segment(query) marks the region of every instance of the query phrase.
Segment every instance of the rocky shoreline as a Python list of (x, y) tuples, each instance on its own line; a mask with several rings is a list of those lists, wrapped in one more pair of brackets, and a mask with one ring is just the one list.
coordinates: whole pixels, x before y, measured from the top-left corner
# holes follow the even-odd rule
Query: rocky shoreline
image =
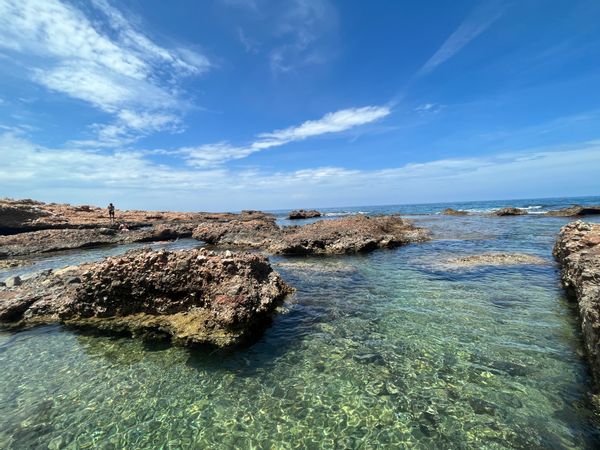
[(554, 248), (553, 253), (561, 266), (561, 275), (562, 283), (569, 297), (576, 301), (579, 311), (584, 342), (587, 352), (591, 369), (597, 385), (600, 386), (600, 224), (592, 224), (579, 221), (564, 226), (561, 230)]
[(208, 344), (220, 347), (237, 345), (262, 331), (279, 302), (293, 291), (272, 268), (267, 257), (259, 253), (233, 253), (228, 249), (251, 249), (273, 254), (292, 255), (360, 253), (428, 240), (429, 232), (397, 216), (354, 216), (322, 221), (301, 226), (280, 227), (273, 216), (259, 211), (244, 211), (239, 214), (184, 213), (129, 211), (118, 211), (117, 220), (120, 225), (107, 224), (108, 219), (102, 209), (96, 207), (49, 204), (27, 200), (21, 201), (3, 200), (0, 204), (0, 263), (7, 268), (26, 263), (35, 256), (60, 251), (114, 245), (173, 240), (184, 237), (191, 237), (222, 250), (219, 254), (205, 248), (170, 252), (145, 249), (127, 252), (121, 256), (59, 270), (46, 270), (24, 279), (13, 277), (0, 282), (0, 327), (14, 329), (52, 323), (91, 328), (146, 337), (166, 337), (176, 344), (187, 345)]
[(108, 258), (100, 262), (53, 271), (45, 271), (33, 278), (9, 287), (0, 286), (0, 325), (5, 328), (15, 329), (43, 324), (59, 323), (71, 326), (91, 328), (115, 332), (127, 332), (134, 336), (169, 338), (174, 344), (185, 345), (208, 344), (221, 347), (241, 344), (261, 331), (278, 304), (293, 291), (271, 267), (267, 258), (263, 255), (243, 253), (233, 254), (229, 252), (219, 255), (205, 249), (196, 249), (176, 252), (143, 250), (130, 252), (118, 257)]
[(273, 220), (231, 221), (218, 224), (202, 224), (194, 230), (193, 237), (212, 245), (240, 248), (259, 248), (275, 254), (290, 255), (325, 254), (345, 254), (367, 252), (382, 248), (392, 248), (411, 243), (422, 242), (429, 239), (428, 231), (422, 228), (416, 227), (409, 222), (397, 216), (379, 216), (373, 217), (358, 215), (332, 220), (325, 220), (302, 226), (278, 227)]
[(0, 235), (4, 235), (42, 230), (59, 229), (77, 229), (118, 228), (118, 224), (124, 224), (131, 230), (160, 225), (184, 226), (210, 220), (215, 222), (239, 218), (248, 219), (269, 216), (259, 211), (243, 211), (239, 214), (229, 213), (184, 212), (129, 210), (115, 210), (115, 225), (110, 220), (106, 209), (95, 206), (46, 203), (28, 199), (23, 200), (1, 199), (0, 204)]
[[(451, 208), (447, 208), (440, 212), (439, 214), (451, 216), (484, 215), (489, 216), (497, 216), (501, 217), (530, 215), (527, 209), (508, 206), (490, 212), (480, 213), (462, 210), (458, 210)], [(570, 217), (577, 217), (595, 215), (600, 215), (600, 205), (583, 206), (579, 205), (572, 205), (572, 206), (556, 210), (552, 210), (541, 213), (533, 214), (537, 216)]]
[[(97, 207), (47, 204), (30, 200), (16, 201), (0, 201), (0, 231), (9, 229), (9, 234), (0, 236), (0, 260), (58, 251), (142, 242), (165, 241), (191, 236), (210, 245), (231, 248), (250, 248), (276, 254), (338, 254), (364, 252), (427, 240), (428, 232), (399, 217), (391, 216), (372, 217), (360, 215), (328, 220), (300, 226), (280, 227), (273, 216), (259, 211), (243, 211), (239, 214), (229, 213), (186, 213), (164, 212), (122, 211), (117, 212), (117, 220), (123, 226), (107, 225), (108, 220), (104, 211)], [(304, 211), (308, 216), (315, 217), (318, 212)]]

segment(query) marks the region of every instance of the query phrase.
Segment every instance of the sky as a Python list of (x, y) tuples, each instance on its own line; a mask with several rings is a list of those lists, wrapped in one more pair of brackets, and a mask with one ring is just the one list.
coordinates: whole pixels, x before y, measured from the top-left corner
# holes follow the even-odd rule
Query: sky
[(596, 0), (426, 0), (417, 2), (384, 0), (173, 0), (0, 0), (0, 197), (101, 205), (113, 202), (119, 208), (223, 211), (441, 202), (475, 200), (600, 195), (600, 2)]

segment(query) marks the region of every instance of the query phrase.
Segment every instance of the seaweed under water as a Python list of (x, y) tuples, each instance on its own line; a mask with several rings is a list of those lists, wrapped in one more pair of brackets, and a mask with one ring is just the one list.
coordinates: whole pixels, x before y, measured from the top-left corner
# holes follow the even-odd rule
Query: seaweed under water
[[(591, 380), (584, 357), (576, 310), (564, 296), (550, 252), (557, 232), (566, 219), (535, 217), (500, 218), (422, 216), (414, 220), (434, 230), (435, 241), (364, 255), (336, 257), (272, 258), (273, 265), (297, 291), (281, 308), (271, 325), (253, 345), (233, 350), (186, 349), (123, 337), (76, 332), (55, 325), (16, 333), (0, 332), (0, 448), (155, 448), (599, 448), (600, 440), (598, 417), (590, 401)], [(448, 258), (495, 251), (527, 253), (547, 260), (548, 264), (471, 267), (450, 271), (440, 262)], [(101, 256), (102, 250), (69, 253), (69, 262)], [(61, 264), (59, 254), (51, 264)]]

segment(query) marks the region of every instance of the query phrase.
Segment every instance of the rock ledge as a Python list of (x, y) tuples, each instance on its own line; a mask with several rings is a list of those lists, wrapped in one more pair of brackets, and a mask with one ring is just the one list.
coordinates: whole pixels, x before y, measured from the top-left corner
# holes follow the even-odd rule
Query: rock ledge
[(577, 301), (581, 318), (583, 337), (592, 370), (596, 382), (600, 387), (600, 224), (593, 224), (577, 221), (563, 227), (560, 232), (553, 252), (562, 267), (561, 275), (563, 284), (569, 296)]

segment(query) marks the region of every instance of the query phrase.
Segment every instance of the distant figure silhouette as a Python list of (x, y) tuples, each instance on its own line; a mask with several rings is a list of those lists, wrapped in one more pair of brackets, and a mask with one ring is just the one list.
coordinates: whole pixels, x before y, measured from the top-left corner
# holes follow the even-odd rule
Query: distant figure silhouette
[(109, 216), (111, 223), (114, 223), (115, 217), (115, 208), (113, 204), (109, 202), (108, 209)]

